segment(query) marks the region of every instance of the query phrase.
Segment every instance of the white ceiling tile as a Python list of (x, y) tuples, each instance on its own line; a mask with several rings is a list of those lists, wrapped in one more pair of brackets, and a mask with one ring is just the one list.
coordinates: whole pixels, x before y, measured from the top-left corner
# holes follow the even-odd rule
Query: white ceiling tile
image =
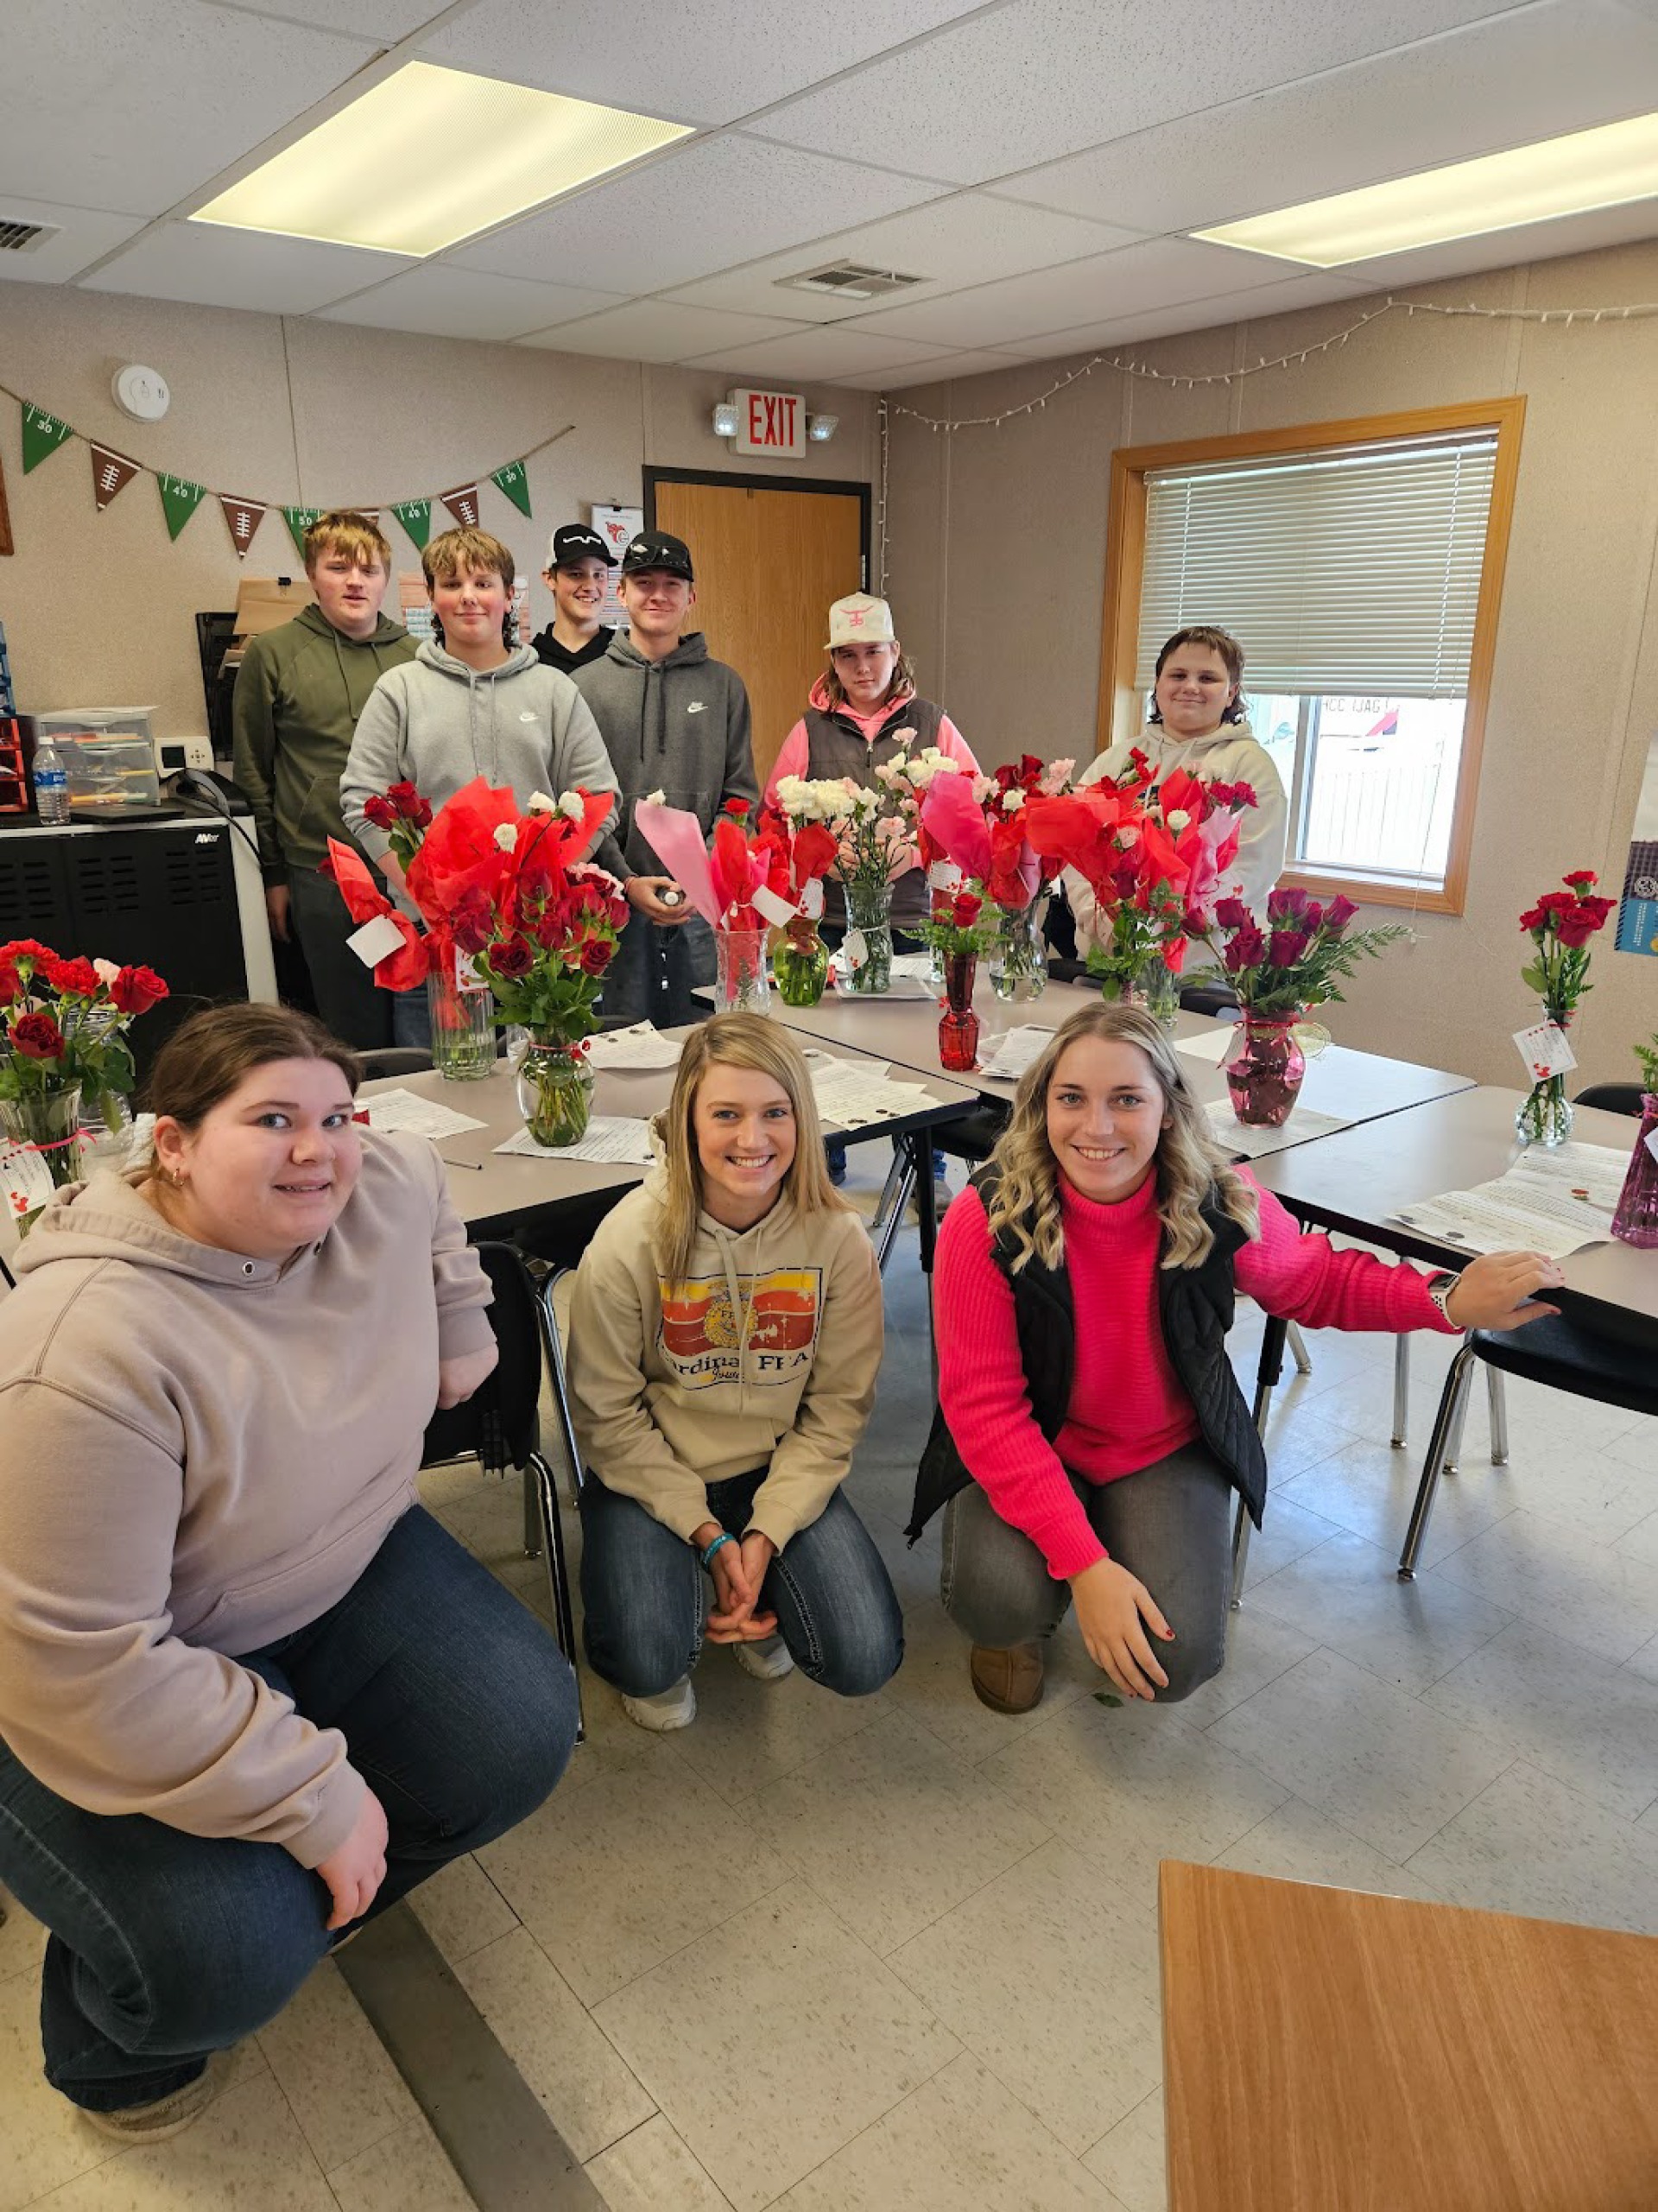
[(84, 288), (278, 314), (308, 313), (411, 265), (406, 257), (333, 244), (180, 220), (157, 227), (84, 282)]
[(1184, 231), (1658, 108), (1658, 23), (1636, 19), (1612, 0), (1565, 0), (1565, 3), (1526, 8), (1424, 44), (1135, 133), (1111, 144), (998, 181), (996, 194), (1144, 229)]
[(718, 368), (769, 379), (776, 377), (835, 381), (862, 372), (881, 371), (934, 358), (947, 349), (923, 345), (894, 338), (864, 335), (843, 328), (816, 329), (699, 358), (690, 365)]
[(728, 123), (970, 11), (977, 0), (841, 0), (827, 10), (817, 0), (769, 0), (763, 11), (750, 0), (655, 0), (645, 16), (627, 7), (560, 10), (564, 22), (550, 22), (546, 0), (484, 0), (422, 44), (421, 51), (434, 60), (628, 110), (706, 125)]
[(597, 185), (471, 246), (458, 249), (453, 259), (465, 266), (506, 275), (592, 285), (621, 293), (661, 290), (853, 223), (866, 221), (936, 196), (936, 185), (734, 135), (693, 142), (611, 183)]
[(926, 42), (789, 102), (752, 128), (789, 144), (839, 152), (849, 159), (889, 160), (899, 148), (907, 168), (967, 184), (1003, 175), (1214, 105), (1217, 86), (1236, 98), (1504, 10), (1510, 0), (1377, 0), (1377, 4), (1330, 6), (1327, 0), (1259, 0), (1259, 5), (1216, 7), (1211, 0), (1011, 0)]
[(1317, 273), (1292, 277), (1240, 294), (1231, 294), (1142, 310), (1097, 323), (1047, 333), (1038, 339), (1009, 341), (1006, 350), (1028, 360), (1049, 359), (1190, 331), (1223, 328), (1329, 302), (1355, 302), (1355, 314), (1376, 297), (1373, 285)]
[(617, 303), (616, 295), (576, 287), (527, 282), (440, 263), (414, 267), (360, 297), (340, 300), (323, 318), (350, 324), (481, 340), (510, 340)]
[(840, 259), (921, 276), (927, 282), (901, 295), (908, 303), (944, 291), (1076, 258), (1136, 240), (1137, 232), (1020, 206), (1012, 224), (1003, 219), (1015, 203), (971, 192), (933, 202), (678, 289), (673, 296), (696, 304), (756, 312), (775, 312), (820, 321), (838, 320), (864, 304), (776, 288), (780, 279)]
[(668, 363), (776, 336), (788, 335), (800, 326), (787, 319), (727, 314), (661, 301), (640, 300), (527, 338), (520, 342), (557, 351), (593, 354), (627, 360)]
[(197, 0), (126, 0), (115, 8), (97, 0), (8, 0), (3, 12), (4, 66), (0, 67), (0, 192), (148, 216), (161, 213), (348, 79), (376, 51), (375, 46)]
[(400, 42), (444, 10), (442, 0), (260, 0), (261, 13), (299, 23), (338, 30), (387, 46)]
[(851, 387), (883, 391), (961, 378), (998, 369), (1004, 370), (1028, 365), (1021, 358), (1010, 353), (981, 350), (940, 355), (931, 361), (876, 371), (842, 375), (837, 381)]
[(63, 282), (142, 228), (146, 219), (132, 214), (123, 215), (0, 195), (0, 220), (55, 226), (58, 235), (44, 238), (29, 250), (0, 253), (0, 278), (43, 283)]
[(1182, 239), (1156, 239), (1052, 269), (864, 315), (845, 328), (892, 333), (952, 347), (1011, 348), (1012, 341), (1169, 305), (1274, 282), (1283, 269), (1262, 257)]

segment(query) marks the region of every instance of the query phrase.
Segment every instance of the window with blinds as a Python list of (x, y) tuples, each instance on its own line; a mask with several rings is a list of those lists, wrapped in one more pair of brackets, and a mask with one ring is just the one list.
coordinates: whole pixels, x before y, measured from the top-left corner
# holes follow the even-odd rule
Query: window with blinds
[(1232, 632), (1245, 651), (1244, 703), (1253, 736), (1271, 760), (1287, 798), (1286, 877), (1308, 888), (1430, 911), (1463, 911), (1508, 537), (1525, 410), (1522, 396), (1117, 451), (1112, 456), (1103, 624), (1100, 745), (1130, 740), (1150, 708), (1157, 655), (1176, 631), (1211, 624)]
[(1218, 624), (1245, 642), (1250, 690), (1308, 695), (1364, 693), (1402, 699), (1451, 699), (1467, 694), (1497, 453), (1497, 432), (1484, 428), (1440, 437), (1332, 447), (1149, 470), (1145, 474), (1145, 536), (1135, 681), (1149, 688), (1159, 650), (1171, 633), (1191, 623)]

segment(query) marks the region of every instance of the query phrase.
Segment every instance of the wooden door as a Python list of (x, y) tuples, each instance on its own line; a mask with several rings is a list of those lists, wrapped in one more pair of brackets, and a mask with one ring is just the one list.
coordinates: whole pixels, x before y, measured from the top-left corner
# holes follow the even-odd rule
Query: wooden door
[(692, 550), (698, 598), (692, 621), (706, 633), (710, 654), (734, 667), (746, 682), (752, 707), (754, 760), (762, 789), (784, 739), (806, 706), (811, 685), (826, 666), (826, 615), (832, 600), (863, 588), (868, 491), (859, 485), (806, 489), (744, 479), (687, 481), (655, 475), (655, 526), (683, 538)]

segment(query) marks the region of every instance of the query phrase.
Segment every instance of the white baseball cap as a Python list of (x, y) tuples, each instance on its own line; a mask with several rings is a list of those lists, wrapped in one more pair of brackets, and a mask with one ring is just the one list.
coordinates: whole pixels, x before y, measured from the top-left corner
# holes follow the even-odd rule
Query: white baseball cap
[(829, 639), (826, 650), (832, 652), (838, 647), (867, 643), (897, 643), (889, 602), (860, 592), (835, 601), (829, 611)]

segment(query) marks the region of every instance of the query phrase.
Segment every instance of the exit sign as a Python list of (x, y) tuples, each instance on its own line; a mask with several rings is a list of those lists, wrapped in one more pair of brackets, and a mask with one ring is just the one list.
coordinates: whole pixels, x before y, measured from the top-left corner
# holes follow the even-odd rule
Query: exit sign
[(737, 428), (733, 447), (738, 454), (766, 454), (800, 459), (807, 454), (807, 411), (804, 396), (792, 393), (739, 389), (731, 395), (737, 411)]

